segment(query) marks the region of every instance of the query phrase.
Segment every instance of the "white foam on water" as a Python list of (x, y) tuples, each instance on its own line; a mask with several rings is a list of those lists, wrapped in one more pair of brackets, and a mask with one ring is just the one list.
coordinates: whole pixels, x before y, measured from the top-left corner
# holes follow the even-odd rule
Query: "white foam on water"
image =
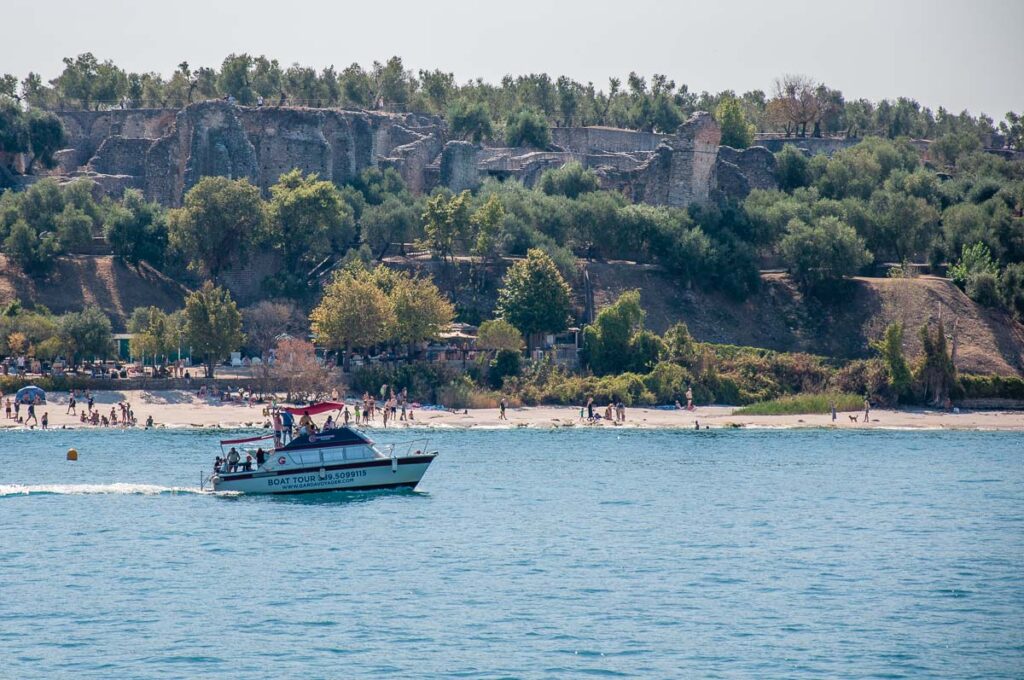
[(139, 495), (214, 494), (214, 492), (201, 490), (196, 487), (171, 487), (149, 484), (127, 483), (114, 483), (110, 484), (48, 484), (34, 485), (12, 484), (0, 484), (0, 497), (13, 496), (44, 495), (77, 495), (100, 494)]

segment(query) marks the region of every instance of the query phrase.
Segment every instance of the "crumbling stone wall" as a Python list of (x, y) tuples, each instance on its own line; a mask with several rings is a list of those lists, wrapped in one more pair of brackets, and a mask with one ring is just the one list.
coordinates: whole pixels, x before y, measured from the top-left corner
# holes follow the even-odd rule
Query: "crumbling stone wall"
[(773, 187), (774, 157), (766, 150), (719, 150), (720, 130), (710, 113), (697, 112), (672, 135), (600, 127), (552, 128), (554, 148), (542, 151), (524, 148), (483, 148), (447, 139), (447, 130), (441, 118), (423, 115), (288, 107), (241, 107), (219, 100), (196, 103), (180, 110), (145, 110), (60, 113), (69, 132), (70, 148), (59, 152), (56, 174), (66, 177), (86, 175), (114, 191), (130, 185), (143, 188), (148, 198), (170, 206), (180, 205), (185, 193), (204, 175), (218, 175), (249, 179), (266, 194), (282, 174), (296, 168), (342, 186), (365, 169), (374, 166), (396, 168), (413, 192), (426, 192), (439, 184), (457, 191), (474, 188), (484, 177), (515, 178), (532, 187), (542, 172), (575, 160), (597, 173), (604, 188), (619, 191), (638, 202), (681, 207), (706, 203), (720, 196), (744, 196), (752, 187)]
[(669, 135), (650, 132), (620, 129), (599, 126), (589, 127), (555, 127), (550, 129), (552, 144), (565, 151), (583, 154), (590, 154), (602, 152), (622, 153), (639, 152), (653, 152)]
[(472, 143), (465, 141), (451, 141), (445, 145), (441, 154), (440, 167), (440, 182), (454, 192), (477, 188), (480, 182), (480, 171), (478, 167), (478, 148)]

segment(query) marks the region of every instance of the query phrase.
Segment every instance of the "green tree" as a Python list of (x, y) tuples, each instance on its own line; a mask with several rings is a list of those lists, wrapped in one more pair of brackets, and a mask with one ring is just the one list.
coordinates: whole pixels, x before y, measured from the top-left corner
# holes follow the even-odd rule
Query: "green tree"
[(285, 271), (303, 274), (332, 253), (346, 251), (356, 233), (352, 208), (344, 200), (339, 190), (332, 182), (320, 181), (314, 172), (304, 177), (300, 171), (295, 169), (280, 176), (277, 183), (271, 187), (271, 199), (269, 209), (273, 230), (274, 245), (283, 253)]
[(28, 169), (30, 173), (34, 164), (37, 160), (46, 168), (52, 168), (54, 164), (54, 153), (64, 147), (67, 141), (67, 136), (61, 120), (53, 113), (32, 109), (27, 115), (28, 140), (33, 157)]
[(206, 377), (213, 378), (216, 364), (229, 356), (230, 352), (237, 350), (244, 343), (241, 315), (236, 304), (228, 291), (207, 280), (201, 288), (188, 295), (185, 300), (185, 337), (194, 354), (204, 359), (206, 364)]
[(363, 212), (360, 221), (362, 240), (372, 248), (378, 260), (383, 259), (393, 243), (404, 243), (414, 237), (417, 222), (416, 215), (411, 205), (393, 195), (388, 195), (380, 205), (368, 205)]
[(60, 320), (59, 333), (62, 347), (72, 359), (72, 364), (77, 365), (78, 361), (86, 357), (104, 359), (110, 354), (113, 342), (111, 322), (105, 313), (97, 307), (89, 305), (80, 312), (73, 312), (63, 315)]
[(898, 399), (905, 399), (910, 393), (912, 385), (912, 376), (903, 351), (903, 343), (904, 331), (901, 323), (891, 323), (887, 327), (881, 339), (870, 343), (870, 347), (878, 352), (885, 366), (889, 384)]
[(640, 290), (632, 290), (624, 293), (611, 305), (602, 310), (595, 319), (594, 323), (584, 328), (583, 336), (585, 361), (595, 374), (602, 375), (625, 372), (633, 361), (629, 353), (630, 341), (643, 327), (645, 312), (640, 304)]
[(61, 249), (65, 251), (74, 251), (90, 244), (92, 239), (93, 220), (86, 212), (66, 203), (64, 210), (56, 217), (57, 236), (59, 240)]
[(30, 226), (22, 219), (18, 219), (13, 225), (3, 243), (3, 251), (30, 276), (44, 276), (50, 272), (54, 264), (54, 259), (60, 252), (60, 246), (56, 237), (51, 234), (46, 234), (40, 237), (34, 228)]
[(169, 242), (188, 258), (192, 269), (208, 276), (215, 281), (225, 269), (232, 265), (246, 262), (252, 247), (266, 238), (266, 211), (258, 188), (245, 179), (233, 180), (223, 177), (208, 176), (203, 178), (185, 195), (183, 208), (169, 212)]
[(474, 212), (471, 218), (471, 224), (475, 229), (476, 235), (473, 247), (473, 254), (488, 259), (496, 254), (497, 238), (506, 214), (503, 204), (498, 195), (492, 194), (482, 206)]
[(144, 359), (148, 356), (155, 364), (157, 355), (162, 355), (166, 358), (177, 346), (178, 340), (176, 330), (172, 325), (169, 315), (159, 308), (154, 306), (135, 308), (127, 324), (128, 331), (133, 335), (130, 341), (130, 348), (132, 356)]
[(142, 261), (147, 261), (157, 267), (162, 265), (168, 242), (166, 213), (156, 202), (147, 202), (140, 191), (127, 188), (120, 204), (112, 205), (107, 213), (104, 229), (104, 235), (116, 258), (138, 269)]
[(792, 144), (786, 144), (781, 151), (775, 154), (776, 161), (775, 176), (780, 188), (784, 191), (792, 193), (795, 189), (806, 186), (810, 183), (809, 166), (809, 161), (806, 155)]
[(468, 230), (470, 218), (469, 214), (471, 195), (469, 191), (465, 191), (449, 199), (444, 192), (439, 192), (427, 199), (422, 217), (426, 236), (431, 249), (444, 260), (453, 255), (456, 243), (465, 238)]
[(749, 123), (739, 101), (732, 97), (724, 97), (715, 111), (715, 117), (721, 127), (721, 144), (727, 146), (738, 149), (744, 149), (750, 146), (753, 142), (755, 131), (755, 126)]
[(550, 130), (546, 119), (543, 114), (533, 109), (524, 109), (507, 118), (505, 128), (505, 137), (507, 145), (512, 147), (527, 146), (543, 150), (550, 146)]
[(581, 163), (577, 161), (571, 161), (560, 167), (544, 171), (537, 183), (537, 188), (547, 195), (561, 195), (574, 200), (585, 193), (597, 191), (600, 187), (598, 177), (592, 170), (584, 169)]
[(236, 54), (232, 53), (223, 60), (217, 84), (220, 92), (234, 97), (240, 104), (247, 105), (254, 103), (256, 99), (254, 90), (252, 86), (253, 68), (253, 58), (247, 54)]
[(521, 331), (527, 337), (528, 349), (533, 347), (532, 339), (539, 333), (559, 333), (567, 327), (571, 309), (569, 286), (550, 257), (540, 249), (531, 248), (524, 260), (517, 261), (508, 270), (498, 297), (497, 310), (499, 315)]
[(486, 320), (479, 326), (476, 346), (482, 349), (494, 351), (499, 351), (503, 350), (520, 352), (524, 346), (522, 333), (514, 326), (503, 318)]
[(949, 351), (943, 323), (940, 317), (935, 334), (932, 333), (928, 324), (923, 325), (919, 332), (923, 353), (916, 370), (916, 376), (923, 389), (923, 401), (938, 406), (944, 405), (956, 381), (956, 369)]
[(873, 192), (868, 208), (868, 216), (871, 227), (869, 245), (874, 251), (876, 255), (884, 250), (892, 254), (898, 262), (903, 262), (913, 255), (926, 249), (931, 243), (934, 237), (933, 231), (938, 221), (938, 214), (925, 200), (900, 192), (883, 190)]
[(779, 247), (782, 258), (790, 272), (804, 291), (810, 290), (823, 283), (835, 281), (854, 274), (873, 260), (862, 239), (851, 226), (834, 217), (826, 217), (810, 225), (796, 218), (788, 224), (788, 233), (782, 240)]
[(410, 276), (403, 272), (398, 275), (396, 284), (389, 295), (396, 317), (392, 336), (395, 340), (407, 344), (411, 351), (417, 343), (427, 340), (435, 339), (451, 324), (454, 317), (454, 309), (451, 303), (430, 279)]
[(949, 268), (949, 276), (958, 287), (965, 289), (972, 278), (981, 274), (997, 275), (999, 271), (997, 263), (992, 258), (990, 249), (984, 243), (978, 242), (969, 246), (963, 245), (960, 259)]
[(493, 126), (489, 111), (483, 102), (474, 102), (464, 99), (458, 99), (450, 107), (448, 111), (448, 119), (451, 133), (454, 137), (471, 141), (475, 144), (479, 144), (485, 139), (493, 136)]
[(335, 273), (334, 277), (325, 289), (322, 299), (310, 315), (311, 327), (317, 342), (328, 348), (344, 351), (344, 369), (348, 371), (352, 349), (368, 349), (389, 339), (396, 322), (394, 304), (365, 270), (342, 270)]

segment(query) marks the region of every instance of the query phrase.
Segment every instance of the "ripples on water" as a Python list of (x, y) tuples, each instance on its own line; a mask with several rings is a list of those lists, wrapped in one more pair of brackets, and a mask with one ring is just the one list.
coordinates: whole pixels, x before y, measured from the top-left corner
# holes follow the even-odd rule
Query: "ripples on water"
[[(635, 677), (1022, 677), (1024, 671), (1024, 451), (1020, 434), (977, 433), (689, 432), (573, 431), (444, 432), (433, 437), (442, 453), (417, 492), (231, 498), (197, 492), (199, 474), (216, 452), (217, 434), (190, 432), (7, 432), (0, 438), (0, 677), (500, 677), (630, 676)], [(77, 464), (62, 460), (71, 445), (81, 452)]]

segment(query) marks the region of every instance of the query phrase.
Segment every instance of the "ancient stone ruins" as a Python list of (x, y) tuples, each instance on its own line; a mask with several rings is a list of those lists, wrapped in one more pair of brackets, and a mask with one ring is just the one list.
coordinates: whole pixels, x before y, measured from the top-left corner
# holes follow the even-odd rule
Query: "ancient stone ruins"
[(57, 154), (58, 165), (50, 173), (61, 178), (90, 177), (108, 194), (119, 195), (127, 186), (142, 190), (147, 197), (169, 206), (181, 205), (183, 194), (205, 174), (249, 179), (266, 193), (282, 174), (296, 167), (342, 185), (370, 166), (395, 168), (414, 192), (427, 192), (440, 184), (456, 191), (475, 187), (487, 177), (516, 178), (531, 186), (544, 170), (576, 161), (596, 172), (605, 188), (620, 191), (636, 202), (682, 207), (709, 202), (719, 194), (741, 198), (754, 188), (774, 188), (774, 156), (763, 146), (740, 151), (719, 145), (721, 131), (711, 115), (698, 111), (672, 135), (598, 127), (553, 128), (551, 149), (543, 150), (482, 146), (451, 139), (443, 119), (431, 116), (331, 109), (246, 107), (210, 100), (180, 109), (81, 111), (59, 113), (69, 134), (69, 147)]

